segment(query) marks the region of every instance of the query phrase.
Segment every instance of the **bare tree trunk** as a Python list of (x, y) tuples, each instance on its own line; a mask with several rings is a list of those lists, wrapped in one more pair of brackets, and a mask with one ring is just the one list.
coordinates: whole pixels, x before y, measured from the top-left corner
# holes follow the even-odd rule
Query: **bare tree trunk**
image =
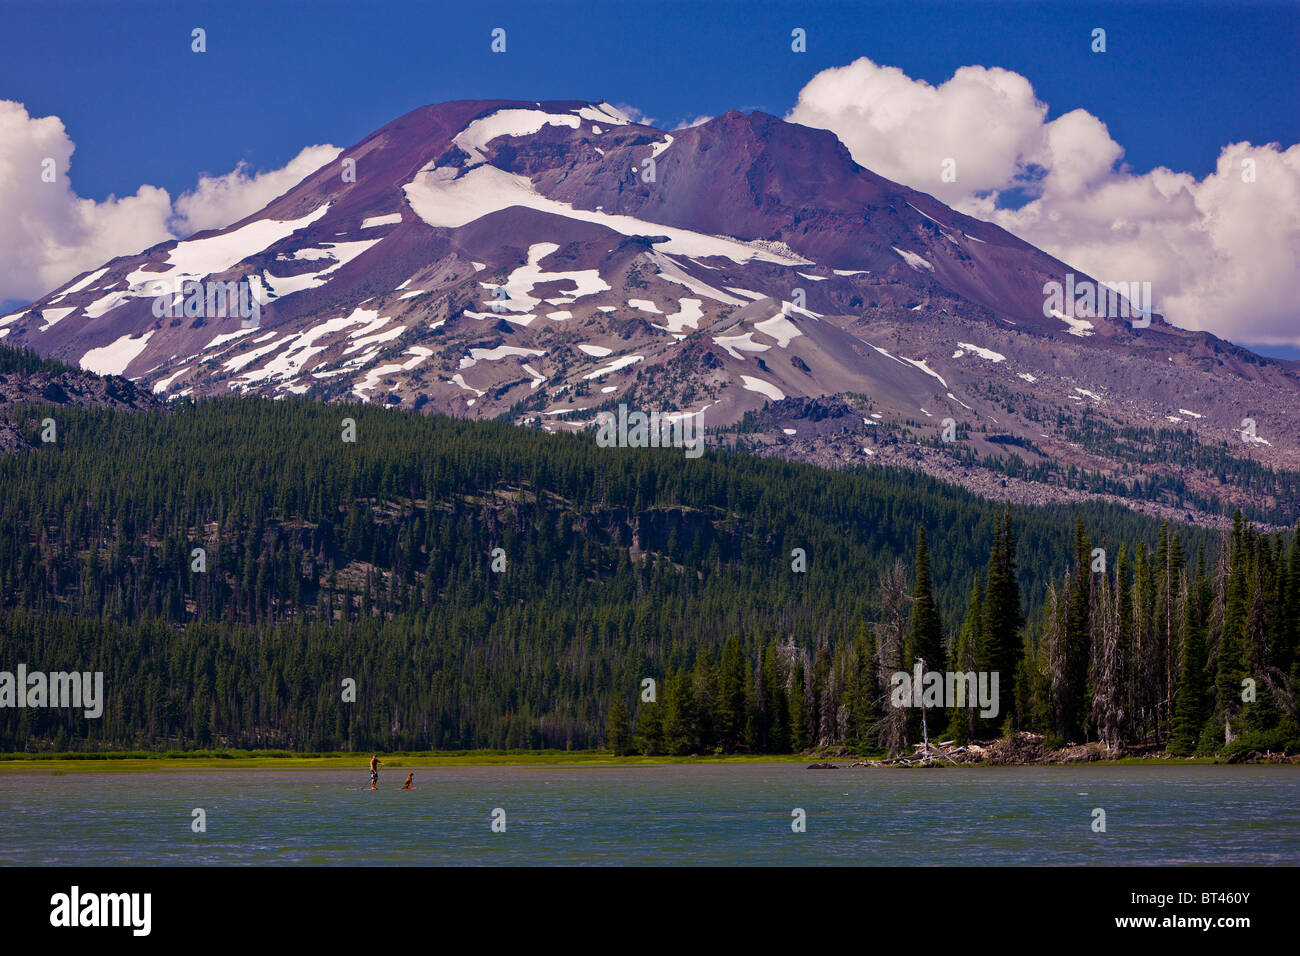
[(891, 757), (906, 744), (906, 709), (892, 706), (890, 699), (891, 677), (895, 672), (907, 670), (903, 661), (903, 638), (906, 619), (907, 575), (905, 564), (901, 559), (897, 559), (882, 575), (879, 586), (881, 617), (876, 623), (878, 683), (883, 690), (883, 708), (885, 716), (871, 728)]
[[(1067, 650), (1065, 629), (1061, 620), (1060, 610), (1062, 605), (1054, 585), (1049, 585), (1045, 621), (1045, 633), (1049, 678), (1049, 697), (1053, 720), (1057, 734), (1064, 739), (1066, 718)], [(1069, 607), (1069, 582), (1067, 578), (1064, 606)]]
[[(1121, 734), (1124, 712), (1121, 696), (1123, 687), (1123, 665), (1119, 635), (1118, 601), (1107, 578), (1103, 575), (1092, 618), (1093, 682), (1092, 718), (1097, 727), (1098, 739), (1112, 750), (1119, 750), (1122, 739)], [(1117, 588), (1123, 584), (1117, 581)]]

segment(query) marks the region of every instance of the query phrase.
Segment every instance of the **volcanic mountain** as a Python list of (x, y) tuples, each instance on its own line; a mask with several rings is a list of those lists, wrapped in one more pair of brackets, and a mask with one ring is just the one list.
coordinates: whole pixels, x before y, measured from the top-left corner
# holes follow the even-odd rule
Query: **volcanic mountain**
[[(1092, 278), (995, 226), (858, 166), (835, 136), (760, 113), (729, 112), (695, 127), (668, 132), (633, 122), (613, 106), (583, 102), (458, 101), (417, 109), (373, 133), (257, 212), (231, 225), (120, 257), (0, 321), (3, 339), (105, 374), (124, 374), (169, 400), (236, 392), (360, 400), (463, 416), (498, 417), (549, 430), (591, 427), (598, 411), (619, 406), (700, 414), (716, 440), (828, 464), (904, 462), (998, 496), (1055, 501), (1098, 493), (1181, 518), (1247, 504), (1261, 520), (1295, 520), (1300, 454), (1292, 410), (1300, 391), (1298, 368), (1147, 316), (1141, 321), (1049, 306), (1045, 285), (1091, 283)], [(194, 282), (244, 290), (252, 315), (191, 294)]]

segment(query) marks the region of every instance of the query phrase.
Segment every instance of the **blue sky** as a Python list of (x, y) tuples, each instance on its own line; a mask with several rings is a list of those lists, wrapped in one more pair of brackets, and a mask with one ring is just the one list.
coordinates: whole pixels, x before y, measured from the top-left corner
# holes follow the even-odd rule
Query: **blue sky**
[[(666, 127), (733, 108), (785, 115), (814, 74), (865, 57), (937, 86), (964, 65), (1000, 67), (1023, 75), (1049, 109), (1048, 120), (1080, 108), (1102, 121), (1136, 174), (1162, 165), (1200, 178), (1212, 172), (1226, 143), (1300, 143), (1295, 57), (1300, 40), (1294, 3), (944, 3), (624, 2), (331, 2), (81, 2), (0, 0), (0, 98), (22, 103), (32, 117), (58, 116), (75, 146), (69, 180), (76, 195), (97, 200), (130, 195), (147, 183), (176, 195), (193, 188), (200, 173), (226, 174), (243, 160), (254, 170), (278, 169), (310, 144), (350, 145), (400, 114), (426, 103), (465, 98), (592, 99), (634, 106)], [(1088, 45), (1093, 27), (1107, 30), (1107, 54), (1094, 56)], [(492, 28), (507, 30), (507, 54), (489, 51)], [(190, 52), (190, 30), (207, 30), (207, 53)], [(792, 28), (807, 30), (807, 53), (790, 52)]]
[[(1080, 107), (1105, 121), (1136, 171), (1163, 165), (1201, 175), (1212, 168), (1220, 146), (1233, 140), (1300, 142), (1295, 57), (1300, 45), (1294, 6), (1279, 4), (900, 3), (628, 2), (449, 3), (289, 2), (52, 2), (0, 2), (0, 97), (24, 102), (32, 116), (59, 115), (77, 146), (71, 178), (80, 196), (132, 193), (146, 181), (177, 193), (193, 185), (198, 172), (224, 173), (243, 158), (257, 168), (280, 167), (308, 143), (351, 144), (403, 112), (427, 103), (464, 98), (576, 98), (633, 104), (666, 125), (739, 107), (785, 115), (812, 74), (866, 56), (937, 85), (963, 65), (1001, 66), (1027, 76), (1053, 116)], [(1087, 37), (1097, 25), (1107, 28), (1108, 55), (1092, 56)], [(808, 30), (808, 53), (791, 54), (789, 31), (797, 25)], [(489, 31), (498, 25), (507, 29), (507, 54), (489, 52)], [(190, 53), (190, 29), (207, 29), (208, 53)]]

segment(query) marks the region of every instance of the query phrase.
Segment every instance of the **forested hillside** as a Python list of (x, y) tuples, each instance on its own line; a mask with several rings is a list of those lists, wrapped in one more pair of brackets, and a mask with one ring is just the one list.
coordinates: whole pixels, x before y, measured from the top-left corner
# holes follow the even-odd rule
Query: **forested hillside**
[[(916, 735), (914, 720), (888, 707), (888, 674), (920, 654), (932, 669), (1000, 669), (1003, 713), (985, 726), (950, 714), (952, 733), (991, 735), (1013, 725), (1075, 739), (1168, 743), (1181, 750), (1222, 746), (1225, 717), (1237, 732), (1294, 737), (1294, 707), (1285, 688), (1295, 675), (1300, 566), (1296, 536), (1260, 537), (1241, 524), (1230, 540), (1194, 527), (1177, 535), (1115, 506), (1006, 509), (914, 473), (867, 467), (841, 472), (740, 454), (600, 448), (589, 438), (375, 408), (233, 398), (142, 412), (31, 406), (20, 411), (35, 448), (0, 459), (0, 669), (104, 671), (107, 706), (98, 721), (69, 710), (0, 709), (0, 749), (37, 750), (235, 746), (306, 750), (612, 746), (653, 752), (782, 751), (826, 743), (888, 748)], [(1247, 673), (1260, 679), (1258, 704), (1235, 703)], [(56, 444), (34, 439), (45, 417), (58, 421)], [(639, 699), (645, 677), (659, 686), (655, 705)], [(1107, 550), (1107, 571), (1093, 573), (1095, 547)], [(356, 702), (341, 699), (346, 678), (356, 680)]]

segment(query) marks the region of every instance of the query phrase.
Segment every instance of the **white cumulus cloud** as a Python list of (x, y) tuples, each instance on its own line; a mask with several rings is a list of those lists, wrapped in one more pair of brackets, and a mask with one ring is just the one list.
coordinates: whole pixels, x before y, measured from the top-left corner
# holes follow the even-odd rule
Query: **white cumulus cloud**
[(649, 126), (654, 126), (657, 121), (655, 117), (649, 116), (637, 107), (627, 104), (618, 103), (613, 105), (634, 123)]
[[(1222, 146), (1215, 171), (1202, 178), (1162, 167), (1137, 175), (1123, 163), (1124, 150), (1098, 118), (1079, 108), (1050, 121), (1027, 78), (1002, 68), (962, 67), (938, 87), (862, 57), (849, 65), (821, 71), (803, 88), (787, 120), (835, 132), (858, 163), (886, 177), (931, 194), (959, 210), (993, 222), (1102, 281), (1151, 281), (1156, 310), (1181, 327), (1206, 330), (1235, 341), (1263, 345), (1300, 344), (1300, 167), (1300, 145), (1235, 143)], [(999, 207), (999, 198), (1012, 189), (1031, 200), (1017, 209)], [(944, 169), (955, 170), (955, 181), (944, 182)]]
[(32, 117), (22, 103), (0, 99), (0, 253), (0, 300), (33, 301), (82, 272), (96, 268), (113, 257), (137, 253), (151, 245), (206, 229), (222, 227), (249, 215), (342, 151), (332, 146), (307, 146), (283, 168), (251, 175), (243, 163), (225, 176), (202, 176), (195, 189), (182, 194), (174, 203), (166, 190), (143, 184), (133, 196), (110, 196), (102, 202), (77, 196), (68, 178), (75, 145), (59, 117)]
[(305, 148), (283, 168), (249, 176), (247, 164), (241, 161), (235, 170), (218, 177), (203, 175), (195, 189), (182, 195), (175, 202), (176, 219), (173, 224), (187, 234), (207, 229), (222, 228), (260, 209), (295, 186), (310, 174), (336, 158), (342, 150), (334, 146), (316, 145)]

